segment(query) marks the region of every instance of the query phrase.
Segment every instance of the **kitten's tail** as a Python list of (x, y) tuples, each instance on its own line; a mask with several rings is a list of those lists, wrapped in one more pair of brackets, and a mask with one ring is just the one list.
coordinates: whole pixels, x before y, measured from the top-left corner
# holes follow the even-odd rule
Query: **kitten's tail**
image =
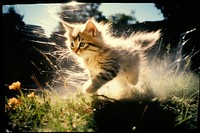
[(146, 32), (137, 32), (133, 34), (132, 35), (132, 41), (133, 41), (135, 45), (135, 49), (136, 48), (139, 50), (146, 50), (150, 48), (154, 45), (155, 45), (158, 40), (160, 39), (161, 35), (161, 30), (156, 30), (158, 31)]

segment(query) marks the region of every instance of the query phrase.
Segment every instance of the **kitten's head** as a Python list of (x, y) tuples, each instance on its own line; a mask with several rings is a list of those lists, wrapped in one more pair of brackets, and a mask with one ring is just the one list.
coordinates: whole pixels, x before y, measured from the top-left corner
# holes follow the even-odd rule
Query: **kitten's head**
[(98, 23), (93, 20), (89, 20), (84, 24), (73, 24), (63, 23), (64, 26), (67, 32), (67, 36), (68, 40), (67, 39), (67, 44), (71, 49), (74, 53), (81, 57), (88, 56), (90, 56), (96, 54), (97, 52), (98, 51), (104, 47), (104, 44), (102, 38), (102, 33), (98, 30), (97, 26)]

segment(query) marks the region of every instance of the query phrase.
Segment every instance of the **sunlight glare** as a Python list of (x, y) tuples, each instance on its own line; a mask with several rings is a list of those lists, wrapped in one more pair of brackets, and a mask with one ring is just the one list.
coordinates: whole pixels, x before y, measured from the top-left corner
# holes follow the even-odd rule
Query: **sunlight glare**
[(73, 0), (74, 1), (72, 1), (68, 3), (67, 4), (67, 5), (72, 6), (74, 7), (78, 5), (79, 3)]

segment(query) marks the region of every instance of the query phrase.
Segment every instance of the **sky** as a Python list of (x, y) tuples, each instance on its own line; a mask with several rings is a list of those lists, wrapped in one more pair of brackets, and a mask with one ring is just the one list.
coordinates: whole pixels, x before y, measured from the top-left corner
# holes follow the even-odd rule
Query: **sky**
[(134, 10), (136, 19), (140, 22), (149, 21), (153, 21), (162, 20), (164, 19), (162, 14), (160, 10), (155, 7), (154, 3), (102, 3), (99, 8), (100, 9), (98, 10), (103, 12), (103, 15), (108, 16), (117, 13), (123, 13), (129, 15), (131, 14), (131, 10)]
[[(42, 28), (44, 28), (46, 35), (49, 36), (55, 29), (58, 25), (58, 19), (57, 12), (59, 12), (60, 8), (60, 4), (58, 3), (53, 3), (48, 4), (47, 3), (43, 4), (16, 4), (15, 7), (16, 11), (20, 14), (24, 16), (23, 20), (26, 24), (30, 24), (42, 26)], [(101, 3), (98, 10), (102, 12), (104, 16), (109, 17), (107, 16), (112, 15), (118, 13), (123, 13), (129, 15), (131, 15), (131, 10), (134, 10), (136, 19), (140, 22), (149, 21), (157, 21), (162, 20), (164, 19), (162, 13), (155, 7), (154, 3)], [(6, 13), (8, 8), (11, 6), (9, 5), (3, 5), (3, 13)], [(77, 3), (71, 3), (73, 7)]]

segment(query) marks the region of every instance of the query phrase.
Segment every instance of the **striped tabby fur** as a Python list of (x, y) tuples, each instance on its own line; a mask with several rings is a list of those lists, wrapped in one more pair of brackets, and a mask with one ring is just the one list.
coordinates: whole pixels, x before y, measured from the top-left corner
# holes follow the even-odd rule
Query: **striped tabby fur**
[(110, 32), (110, 23), (99, 23), (92, 19), (89, 19), (86, 23), (82, 24), (71, 24), (64, 22), (62, 22), (67, 32), (67, 44), (71, 49), (74, 54), (78, 56), (83, 65), (88, 71), (89, 79), (87, 83), (85, 84), (84, 89), (87, 93), (94, 93), (106, 83), (112, 80), (117, 80), (121, 87), (125, 87), (129, 85), (136, 85), (139, 79), (140, 67), (145, 61), (145, 56), (144, 51), (156, 44), (156, 42), (160, 37), (160, 31), (152, 32), (141, 32), (133, 33), (130, 37), (124, 38), (126, 37), (115, 38)]

